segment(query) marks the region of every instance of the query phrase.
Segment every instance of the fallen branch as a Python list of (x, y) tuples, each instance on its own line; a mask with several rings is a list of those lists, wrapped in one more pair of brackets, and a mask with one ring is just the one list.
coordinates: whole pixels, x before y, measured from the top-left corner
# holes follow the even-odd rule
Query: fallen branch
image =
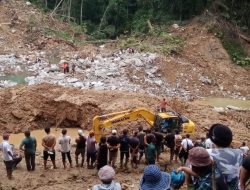
[(239, 34), (239, 37), (246, 41), (246, 42), (250, 43), (250, 38), (247, 37), (241, 34)]
[(107, 40), (103, 39), (105, 40), (94, 40), (88, 41), (88, 40), (84, 42), (89, 43), (97, 44), (102, 43), (112, 43), (118, 41), (116, 40)]
[(147, 20), (147, 23), (150, 30), (151, 32), (153, 29), (153, 27), (150, 21), (151, 20)]
[(53, 20), (54, 20), (53, 15), (57, 9), (63, 1), (64, 0), (61, 0), (58, 4), (54, 9), (50, 15), (52, 19)]

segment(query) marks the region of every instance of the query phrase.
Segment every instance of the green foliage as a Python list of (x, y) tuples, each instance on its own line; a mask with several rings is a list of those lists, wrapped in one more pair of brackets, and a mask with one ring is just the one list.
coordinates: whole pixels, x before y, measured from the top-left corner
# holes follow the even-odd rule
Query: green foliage
[[(145, 33), (149, 32), (148, 24), (148, 20), (156, 24), (164, 23), (170, 19), (185, 19), (201, 13), (205, 7), (207, 2), (206, 0), (71, 0), (71, 7), (70, 11), (71, 19), (78, 23), (86, 23), (87, 32), (93, 37), (115, 38), (115, 37), (125, 33), (140, 32)], [(45, 6), (46, 1), (38, 0), (32, 0), (30, 1), (45, 9), (53, 10), (61, 0), (47, 0), (47, 5)], [(57, 13), (60, 15), (68, 16), (69, 0), (63, 0), (63, 4), (58, 7)], [(80, 13), (82, 8), (82, 14)]]
[(238, 37), (238, 31), (229, 24), (228, 26), (227, 24), (221, 25), (218, 23), (212, 23), (209, 27), (209, 32), (213, 33), (213, 34), (221, 40), (223, 46), (229, 55), (231, 59), (235, 64), (243, 66), (250, 65), (250, 58), (247, 54), (242, 45), (239, 38)]
[(180, 53), (184, 44), (184, 40), (177, 36), (174, 36), (166, 32), (158, 32), (157, 30), (153, 30), (147, 35), (143, 35), (135, 34), (129, 37), (130, 38), (121, 39), (118, 44), (119, 48), (123, 48), (125, 49), (131, 47), (139, 51), (160, 53), (166, 55), (172, 54), (172, 53), (176, 54)]
[(68, 33), (60, 30), (56, 30), (49, 28), (45, 28), (45, 34), (49, 36), (54, 35), (63, 39), (69, 41), (73, 42), (74, 40), (74, 38)]
[(221, 41), (223, 42), (222, 43), (225, 49), (226, 49), (232, 60), (232, 61), (238, 65), (244, 66), (249, 65), (250, 65), (250, 57), (247, 56), (247, 54), (244, 49), (239, 42), (231, 41), (226, 41), (225, 39)]

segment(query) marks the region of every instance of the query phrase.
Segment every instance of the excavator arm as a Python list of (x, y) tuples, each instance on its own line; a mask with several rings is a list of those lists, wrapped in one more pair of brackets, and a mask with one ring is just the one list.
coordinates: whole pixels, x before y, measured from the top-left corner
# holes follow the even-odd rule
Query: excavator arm
[(95, 137), (98, 143), (100, 140), (101, 136), (105, 134), (105, 132), (104, 134), (105, 129), (109, 128), (109, 127), (124, 123), (131, 121), (134, 121), (140, 118), (142, 118), (152, 127), (153, 127), (155, 119), (155, 114), (150, 111), (144, 108), (135, 108), (133, 109), (109, 114), (100, 116), (95, 116), (93, 119), (93, 128), (95, 133)]

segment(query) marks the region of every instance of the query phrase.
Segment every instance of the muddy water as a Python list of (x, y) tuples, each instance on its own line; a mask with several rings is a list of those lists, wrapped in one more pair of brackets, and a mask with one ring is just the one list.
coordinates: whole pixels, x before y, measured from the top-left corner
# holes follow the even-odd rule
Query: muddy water
[[(31, 132), (31, 136), (35, 137), (37, 141), (37, 150), (41, 150), (43, 149), (41, 143), (42, 145), (42, 139), (45, 135), (45, 134), (44, 130), (35, 130)], [(15, 145), (15, 148), (19, 148), (19, 146), (21, 142), (24, 137), (24, 135), (23, 133), (19, 133), (17, 134), (11, 134), (10, 137), (9, 142), (14, 145)], [(78, 137), (78, 129), (76, 128), (67, 128), (67, 133), (71, 138), (71, 144), (74, 144), (75, 142), (75, 138)], [(58, 142), (58, 139), (61, 135), (61, 130), (63, 129), (58, 129), (52, 128), (51, 130), (51, 134), (54, 134), (56, 137)], [(58, 143), (57, 143), (56, 148), (57, 149), (59, 149)], [(85, 134), (86, 136), (88, 132), (87, 131), (83, 131), (85, 132)], [(0, 138), (1, 142), (2, 140), (2, 135)]]
[(240, 108), (249, 109), (250, 109), (250, 100), (242, 100), (226, 98), (205, 98), (204, 100), (200, 100), (197, 102), (208, 105), (215, 107), (222, 107), (224, 108), (230, 105), (233, 106)]

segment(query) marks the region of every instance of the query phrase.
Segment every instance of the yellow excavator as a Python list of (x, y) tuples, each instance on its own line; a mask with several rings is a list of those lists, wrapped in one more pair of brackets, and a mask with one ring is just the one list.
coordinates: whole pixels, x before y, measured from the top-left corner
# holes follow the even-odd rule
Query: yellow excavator
[(155, 114), (145, 108), (134, 108), (134, 109), (118, 112), (100, 116), (95, 116), (93, 119), (93, 129), (95, 133), (95, 137), (98, 143), (100, 140), (101, 136), (106, 134), (105, 130), (113, 126), (131, 121), (133, 121), (137, 120), (141, 118), (145, 120), (150, 126), (152, 130), (157, 129), (162, 132), (165, 133), (170, 130), (171, 131), (178, 130), (184, 133), (191, 133), (191, 134), (195, 132), (195, 124), (190, 120), (184, 116), (171, 110), (171, 111), (162, 112)]

